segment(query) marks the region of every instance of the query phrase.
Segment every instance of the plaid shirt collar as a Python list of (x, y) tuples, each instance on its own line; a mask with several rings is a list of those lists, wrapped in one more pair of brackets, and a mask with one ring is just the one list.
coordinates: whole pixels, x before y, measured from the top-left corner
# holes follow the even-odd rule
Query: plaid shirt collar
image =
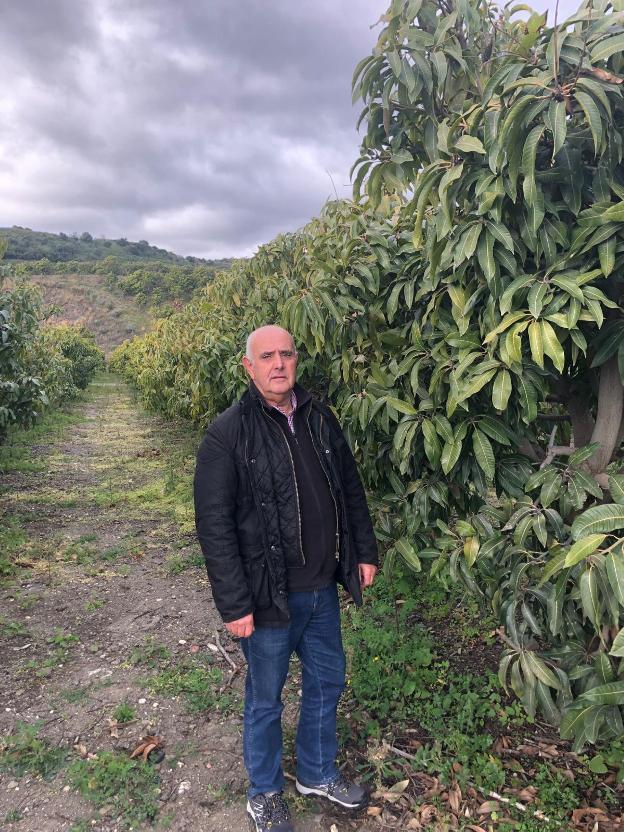
[(294, 422), (294, 418), (297, 407), (297, 398), (293, 388), (290, 394), (290, 398), (291, 410), (288, 414), (285, 409), (277, 405), (267, 402), (268, 405), (274, 409), (278, 410), (283, 415), (287, 418), (288, 423), (291, 433), (295, 434)]

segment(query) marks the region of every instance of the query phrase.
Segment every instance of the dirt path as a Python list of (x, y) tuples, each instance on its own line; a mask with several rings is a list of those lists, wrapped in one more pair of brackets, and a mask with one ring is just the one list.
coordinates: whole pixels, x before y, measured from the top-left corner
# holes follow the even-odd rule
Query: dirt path
[[(128, 754), (145, 735), (156, 735), (164, 741), (165, 759), (152, 769), (158, 773), (157, 829), (239, 832), (247, 828), (244, 804), (245, 774), (241, 761), (242, 656), (219, 624), (193, 533), (189, 486), (196, 440), (185, 425), (173, 425), (139, 410), (127, 388), (112, 376), (101, 376), (73, 409), (72, 422), (31, 448), (35, 470), (7, 474), (0, 482), (0, 523), (15, 524), (25, 534), (19, 550), (21, 566), (17, 579), (0, 591), (0, 673), (2, 696), (0, 734), (15, 736), (19, 723), (39, 723), (39, 743), (25, 740), (15, 754), (47, 760), (59, 746), (68, 751), (68, 760), (48, 782), (33, 774), (0, 773), (0, 828), (32, 832), (85, 832), (91, 828), (103, 832), (142, 827), (134, 795), (117, 802), (120, 759), (126, 766)], [(299, 831), (364, 828), (363, 822), (320, 814), (315, 803), (291, 796)], [(296, 675), (286, 694), (285, 744), (291, 743), (297, 704)], [(146, 796), (147, 780), (136, 788)]]

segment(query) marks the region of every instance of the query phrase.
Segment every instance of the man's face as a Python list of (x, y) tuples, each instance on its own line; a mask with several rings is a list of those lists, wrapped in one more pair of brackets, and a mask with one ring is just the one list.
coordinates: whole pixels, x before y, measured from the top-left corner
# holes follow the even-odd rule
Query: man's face
[(252, 362), (244, 356), (243, 363), (249, 375), (264, 398), (268, 400), (283, 398), (292, 389), (296, 380), (297, 357), (291, 337), (289, 333), (276, 327), (266, 327), (256, 333), (253, 338), (251, 346), (252, 356)]

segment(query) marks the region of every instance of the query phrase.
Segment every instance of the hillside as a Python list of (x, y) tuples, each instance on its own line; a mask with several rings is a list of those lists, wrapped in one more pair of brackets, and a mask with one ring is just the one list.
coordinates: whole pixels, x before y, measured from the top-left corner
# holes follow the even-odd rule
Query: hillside
[(5, 260), (24, 260), (29, 261), (46, 259), (52, 262), (81, 261), (96, 261), (111, 256), (119, 257), (125, 260), (159, 260), (177, 264), (190, 263), (213, 265), (217, 268), (227, 268), (230, 260), (207, 260), (190, 256), (184, 257), (152, 245), (144, 240), (133, 242), (124, 238), (116, 239), (94, 238), (87, 231), (79, 235), (58, 234), (36, 231), (18, 226), (0, 228), (0, 240), (7, 239), (8, 246), (5, 256)]
[(133, 298), (107, 285), (106, 278), (102, 275), (93, 274), (89, 276), (58, 274), (31, 276), (28, 280), (39, 287), (42, 293), (46, 307), (58, 310), (47, 319), (53, 322), (63, 322), (83, 324), (94, 333), (96, 342), (108, 355), (114, 348), (128, 338), (146, 331), (151, 325), (153, 321), (151, 313)]

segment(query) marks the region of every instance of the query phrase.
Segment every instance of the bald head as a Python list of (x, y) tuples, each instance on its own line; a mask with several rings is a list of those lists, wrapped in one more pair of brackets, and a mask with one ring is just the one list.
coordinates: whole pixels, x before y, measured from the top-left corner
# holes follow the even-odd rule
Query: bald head
[(292, 335), (280, 326), (268, 325), (254, 330), (248, 337), (243, 364), (248, 374), (261, 394), (267, 402), (281, 406), (290, 401), (290, 395), (296, 380), (297, 354)]
[(268, 338), (275, 336), (286, 336), (290, 341), (292, 351), (296, 353), (293, 336), (288, 331), (283, 328), (276, 325), (265, 325), (251, 332), (247, 338), (245, 355), (249, 361), (253, 361), (254, 344), (259, 339), (264, 342)]

